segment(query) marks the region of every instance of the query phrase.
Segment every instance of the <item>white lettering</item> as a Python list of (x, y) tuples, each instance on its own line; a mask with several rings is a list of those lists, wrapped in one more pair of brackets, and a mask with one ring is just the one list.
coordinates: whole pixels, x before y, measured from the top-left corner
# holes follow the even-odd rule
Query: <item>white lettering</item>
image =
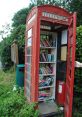
[(43, 11), (42, 16), (54, 19), (61, 20), (68, 21), (68, 18), (64, 16), (61, 16), (59, 15), (46, 12), (44, 12)]

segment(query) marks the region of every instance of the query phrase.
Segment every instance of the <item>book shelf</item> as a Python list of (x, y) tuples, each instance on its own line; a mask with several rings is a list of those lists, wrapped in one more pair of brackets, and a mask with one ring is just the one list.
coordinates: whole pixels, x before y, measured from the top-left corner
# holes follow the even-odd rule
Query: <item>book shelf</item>
[(56, 49), (56, 47), (46, 47), (42, 46), (39, 48), (44, 49)]
[(56, 74), (51, 73), (53, 74), (39, 74), (39, 76), (54, 76)]
[(48, 100), (52, 100), (54, 99), (55, 101), (55, 93), (56, 77), (56, 66), (57, 50), (57, 33), (49, 32), (50, 31), (45, 31), (41, 30), (40, 39), (40, 54), (39, 69), (39, 86), (38, 90), (39, 90), (38, 100), (39, 102), (43, 102)]

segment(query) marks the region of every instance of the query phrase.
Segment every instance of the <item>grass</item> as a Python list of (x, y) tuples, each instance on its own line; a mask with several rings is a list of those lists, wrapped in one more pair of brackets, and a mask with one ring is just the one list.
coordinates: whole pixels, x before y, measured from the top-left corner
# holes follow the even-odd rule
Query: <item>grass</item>
[(12, 69), (6, 72), (5, 72), (1, 70), (0, 71), (0, 102), (4, 101), (8, 96), (9, 95), (7, 94), (13, 90), (13, 86), (15, 83), (15, 73), (13, 69), (12, 67)]
[(39, 111), (34, 109), (36, 105), (37, 104), (32, 103), (34, 104), (29, 104), (27, 103), (25, 98), (24, 95), (24, 91), (25, 90), (21, 89), (22, 90), (18, 89), (15, 91), (13, 91), (13, 87), (15, 84), (15, 80), (16, 78), (15, 73), (13, 69), (12, 67), (12, 69), (6, 72), (5, 72), (1, 70), (0, 71), (0, 117), (38, 117), (39, 112), (37, 112)]
[(3, 86), (8, 88), (10, 90), (12, 90), (10, 89), (14, 87), (13, 86), (15, 83), (15, 73), (12, 68), (10, 71), (5, 72), (1, 70), (0, 71), (0, 85), (4, 85)]

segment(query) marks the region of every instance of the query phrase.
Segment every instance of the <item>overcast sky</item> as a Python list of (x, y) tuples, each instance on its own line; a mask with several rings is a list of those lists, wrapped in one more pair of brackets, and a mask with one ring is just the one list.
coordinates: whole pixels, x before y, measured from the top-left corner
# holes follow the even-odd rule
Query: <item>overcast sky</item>
[[(28, 7), (30, 0), (1, 0), (0, 5), (0, 31), (2, 29), (2, 25), (7, 25), (5, 24), (11, 23), (11, 21), (15, 13), (19, 10), (23, 8), (24, 8)], [(1, 42), (1, 38), (0, 36), (0, 40)]]

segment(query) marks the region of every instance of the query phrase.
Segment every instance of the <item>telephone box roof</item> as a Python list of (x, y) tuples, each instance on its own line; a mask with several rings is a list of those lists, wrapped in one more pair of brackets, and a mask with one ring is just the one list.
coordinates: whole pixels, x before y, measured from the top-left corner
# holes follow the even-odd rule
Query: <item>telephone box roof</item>
[(51, 5), (40, 5), (42, 6), (37, 6), (33, 7), (27, 17), (28, 21), (32, 16), (33, 14), (38, 12), (42, 12), (47, 11), (45, 12), (55, 13), (63, 16), (67, 16), (68, 17), (72, 15), (73, 14), (69, 12), (65, 9), (57, 6)]

